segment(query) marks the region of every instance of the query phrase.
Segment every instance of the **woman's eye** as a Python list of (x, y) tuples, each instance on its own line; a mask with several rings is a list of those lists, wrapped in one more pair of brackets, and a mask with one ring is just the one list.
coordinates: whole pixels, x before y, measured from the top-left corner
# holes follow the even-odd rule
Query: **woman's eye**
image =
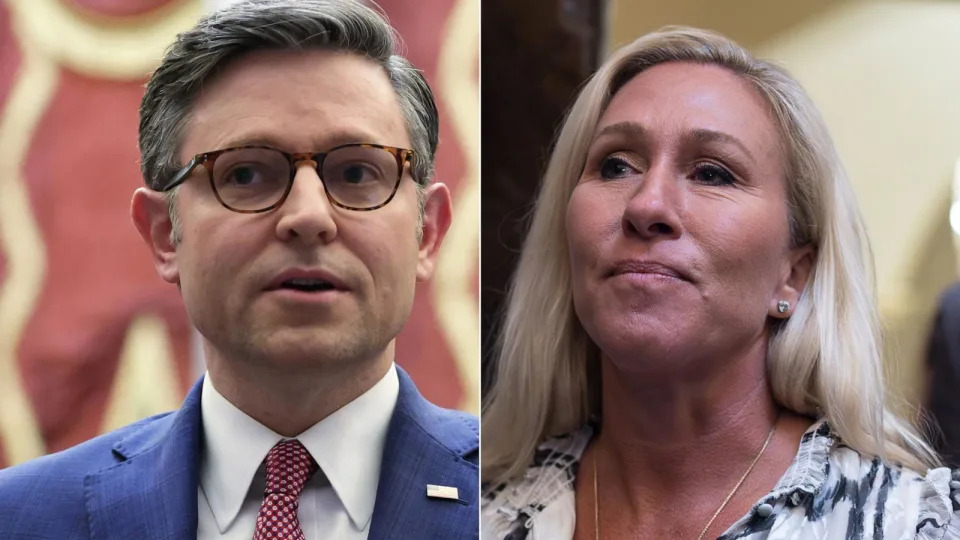
[(600, 176), (604, 179), (612, 179), (625, 177), (635, 173), (635, 169), (624, 160), (614, 156), (609, 156), (602, 161), (599, 168)]
[(692, 176), (698, 182), (709, 185), (727, 185), (736, 183), (735, 177), (727, 170), (717, 165), (707, 163), (698, 165), (695, 169)]

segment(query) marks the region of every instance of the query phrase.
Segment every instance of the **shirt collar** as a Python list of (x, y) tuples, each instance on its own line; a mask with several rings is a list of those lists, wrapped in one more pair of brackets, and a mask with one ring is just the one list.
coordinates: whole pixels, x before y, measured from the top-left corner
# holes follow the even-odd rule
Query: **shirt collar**
[[(391, 365), (384, 377), (364, 393), (296, 437), (313, 456), (346, 510), (353, 524), (361, 530), (366, 528), (372, 517), (386, 436), (399, 391), (399, 383), (395, 365)], [(201, 400), (201, 413), (204, 430), (204, 443), (201, 458), (199, 481), (221, 533), (228, 529), (237, 516), (256, 473), (266, 455), (273, 446), (284, 438), (238, 409), (217, 391), (208, 375), (204, 379)]]
[(832, 431), (827, 421), (821, 419), (810, 426), (802, 436), (798, 452), (793, 461), (767, 498), (777, 498), (790, 494), (795, 494), (801, 492), (811, 495), (819, 491), (825, 482), (828, 474), (828, 465), (831, 449), (839, 443), (837, 435)]

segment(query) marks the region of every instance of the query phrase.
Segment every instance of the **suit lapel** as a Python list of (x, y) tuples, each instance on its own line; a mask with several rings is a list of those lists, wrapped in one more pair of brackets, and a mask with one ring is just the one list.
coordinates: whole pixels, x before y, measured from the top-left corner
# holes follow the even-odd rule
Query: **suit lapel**
[[(398, 367), (400, 391), (388, 431), (369, 540), (385, 540), (407, 538), (439, 538), (475, 536), (478, 517), (478, 470), (476, 465), (477, 439), (475, 424), (472, 430), (461, 420), (441, 411), (423, 398), (407, 375)], [(100, 540), (195, 538), (197, 529), (197, 485), (202, 426), (200, 411), (201, 380), (191, 389), (180, 411), (149, 423), (113, 446), (113, 451), (118, 460), (116, 465), (85, 477), (85, 494), (91, 537)], [(461, 501), (427, 498), (427, 484), (457, 487)]]
[[(386, 441), (369, 540), (383, 540), (405, 538), (462, 538), (464, 531), (472, 530), (471, 536), (475, 536), (478, 517), (477, 501), (478, 493), (478, 470), (475, 463), (471, 463), (464, 457), (477, 452), (476, 433), (470, 431), (462, 421), (456, 420), (445, 426), (440, 419), (439, 409), (426, 401), (418, 392), (409, 377), (398, 367), (400, 391)], [(426, 497), (427, 484), (457, 487), (461, 501)]]
[(170, 539), (195, 538), (197, 527), (197, 497), (199, 446), (202, 438), (200, 408), (201, 379), (191, 390), (179, 411), (150, 423), (114, 445), (113, 452), (120, 462), (107, 469), (85, 477), (85, 493), (91, 537), (98, 539)]

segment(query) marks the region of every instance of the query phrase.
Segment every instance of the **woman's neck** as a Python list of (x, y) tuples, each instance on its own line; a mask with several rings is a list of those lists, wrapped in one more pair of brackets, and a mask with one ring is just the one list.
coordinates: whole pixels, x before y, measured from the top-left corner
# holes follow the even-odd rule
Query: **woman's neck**
[(696, 363), (715, 367), (696, 374), (646, 374), (626, 373), (607, 357), (602, 360), (603, 419), (595, 450), (595, 457), (617, 471), (616, 480), (630, 500), (656, 500), (659, 493), (728, 491), (760, 450), (778, 415), (778, 409), (769, 390), (762, 351), (733, 358)]
[(603, 538), (638, 537), (696, 538), (709, 522), (708, 537), (717, 537), (745, 513), (757, 500), (772, 489), (794, 459), (802, 434), (810, 425), (810, 419), (779, 409), (774, 400), (765, 374), (766, 341), (762, 340), (739, 354), (729, 354), (708, 358), (659, 358), (657, 364), (641, 363), (642, 359), (601, 359), (602, 421), (599, 434), (584, 454), (576, 486), (578, 519), (575, 538), (595, 538), (593, 514), (598, 516)]

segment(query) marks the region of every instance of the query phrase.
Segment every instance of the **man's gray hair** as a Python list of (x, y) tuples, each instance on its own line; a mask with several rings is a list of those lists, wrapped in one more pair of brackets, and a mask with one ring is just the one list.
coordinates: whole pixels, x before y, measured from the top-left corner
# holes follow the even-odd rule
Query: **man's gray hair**
[[(205, 84), (229, 62), (247, 53), (260, 50), (290, 50), (325, 49), (352, 52), (376, 62), (382, 66), (396, 93), (415, 155), (412, 170), (413, 179), (421, 188), (431, 181), (438, 138), (439, 121), (433, 94), (422, 74), (408, 60), (397, 54), (400, 39), (382, 15), (355, 0), (245, 0), (218, 11), (200, 20), (195, 27), (179, 35), (148, 82), (140, 109), (139, 140), (142, 174), (147, 187), (155, 188), (182, 168), (178, 155), (193, 102)], [(173, 212), (175, 232), (177, 228), (176, 217)]]

